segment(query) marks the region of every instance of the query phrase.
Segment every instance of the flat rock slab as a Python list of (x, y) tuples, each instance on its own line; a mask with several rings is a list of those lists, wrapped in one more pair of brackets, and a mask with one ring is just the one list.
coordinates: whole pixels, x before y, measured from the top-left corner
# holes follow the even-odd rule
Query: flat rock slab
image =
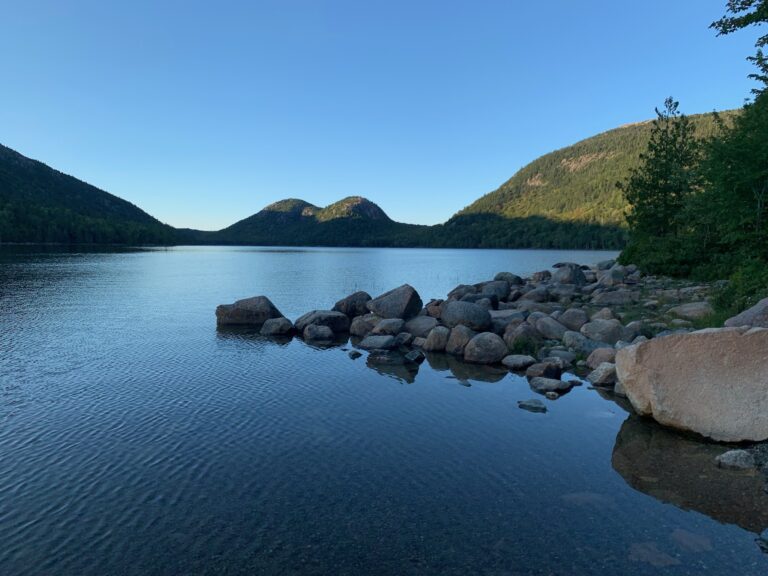
[(617, 376), (628, 398), (638, 413), (651, 416), (664, 425), (683, 430), (692, 431), (706, 437), (725, 442), (760, 441), (768, 439), (768, 329), (724, 328), (703, 330), (686, 334), (675, 334), (618, 350), (616, 357)]

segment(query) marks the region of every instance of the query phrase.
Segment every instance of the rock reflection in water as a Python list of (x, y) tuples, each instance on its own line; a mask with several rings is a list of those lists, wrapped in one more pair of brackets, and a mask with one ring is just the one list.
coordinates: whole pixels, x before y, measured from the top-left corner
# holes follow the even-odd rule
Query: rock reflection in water
[(666, 503), (670, 503), (685, 510), (700, 512), (719, 522), (737, 525), (756, 534), (768, 528), (768, 495), (764, 490), (764, 477), (757, 471), (737, 472), (718, 468), (714, 460), (717, 456), (727, 450), (724, 446), (709, 443), (670, 431), (652, 422), (631, 414), (623, 424), (617, 437), (612, 456), (612, 466), (632, 488)]
[(466, 383), (471, 380), (491, 383), (495, 383), (500, 381), (510, 373), (508, 369), (492, 366), (467, 363), (456, 357), (448, 354), (440, 353), (426, 353), (426, 358), (429, 365), (433, 370), (441, 372), (450, 371), (453, 376), (462, 383)]

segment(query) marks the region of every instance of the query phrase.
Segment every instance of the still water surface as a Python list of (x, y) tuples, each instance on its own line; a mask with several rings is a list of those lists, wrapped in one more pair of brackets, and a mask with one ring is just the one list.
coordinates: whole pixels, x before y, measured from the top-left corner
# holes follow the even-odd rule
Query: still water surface
[(593, 263), (612, 254), (593, 252), (359, 249), (206, 248), (107, 252), (72, 252), (38, 248), (0, 250), (0, 575), (347, 574), (477, 574), (510, 575), (720, 574), (761, 575), (768, 573), (768, 558), (756, 544), (756, 535), (768, 525), (768, 501), (759, 477), (715, 469), (712, 458), (724, 450), (672, 434), (627, 413), (620, 405), (583, 385), (548, 406), (547, 415), (518, 410), (517, 401), (535, 397), (524, 379), (505, 372), (473, 369), (441, 356), (432, 357), (415, 373), (369, 369), (364, 358), (352, 361), (343, 348), (315, 349), (297, 340), (280, 344), (247, 334), (215, 330), (215, 305), (264, 293), (291, 319), (313, 308), (327, 308), (344, 295), (361, 288), (375, 294), (409, 281), (425, 299), (444, 296), (455, 284), (482, 281), (503, 270), (525, 275), (563, 260)]

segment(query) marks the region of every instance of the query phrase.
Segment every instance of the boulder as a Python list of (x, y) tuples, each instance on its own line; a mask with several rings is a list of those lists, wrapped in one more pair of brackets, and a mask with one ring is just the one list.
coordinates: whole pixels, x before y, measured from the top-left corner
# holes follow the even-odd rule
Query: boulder
[(356, 317), (352, 320), (349, 331), (352, 336), (363, 337), (369, 334), (381, 319), (377, 316), (373, 314), (367, 314), (365, 315)]
[(547, 282), (551, 279), (552, 275), (549, 270), (545, 270), (536, 272), (532, 275), (531, 280), (536, 283), (543, 282)]
[(265, 321), (261, 328), (260, 333), (265, 336), (283, 336), (292, 334), (294, 330), (294, 326), (291, 321), (284, 317), (278, 318), (271, 318)]
[(336, 302), (332, 309), (334, 311), (340, 312), (346, 315), (351, 319), (357, 316), (363, 315), (368, 312), (366, 305), (367, 302), (371, 300), (371, 296), (366, 291), (358, 291)]
[(557, 379), (542, 377), (535, 377), (529, 380), (530, 387), (535, 391), (542, 394), (546, 394), (548, 392), (563, 392), (569, 390), (573, 384), (568, 382)]
[(600, 364), (607, 362), (610, 363), (615, 363), (616, 351), (614, 348), (598, 348), (589, 355), (586, 361), (587, 366), (594, 371)]
[(424, 337), (426, 338), (431, 330), (438, 325), (438, 320), (430, 315), (421, 315), (407, 321), (405, 324), (405, 331), (410, 333), (415, 337)]
[(428, 316), (436, 318), (439, 318), (441, 311), (441, 307), (445, 300), (439, 299), (431, 299), (425, 308)]
[(466, 302), (475, 303), (488, 310), (497, 309), (499, 304), (499, 298), (494, 294), (476, 293), (474, 294), (468, 294), (462, 297), (459, 301)]
[(314, 324), (310, 324), (305, 327), (302, 333), (303, 337), (306, 342), (317, 343), (331, 343), (334, 339), (334, 332), (327, 326)]
[(476, 334), (473, 330), (463, 325), (457, 325), (451, 329), (450, 334), (445, 347), (445, 351), (449, 354), (459, 356), (463, 356), (466, 345)]
[(546, 316), (537, 320), (535, 325), (538, 332), (545, 338), (555, 340), (561, 340), (563, 336), (568, 329), (561, 323), (548, 316)]
[(552, 276), (553, 281), (560, 284), (569, 284), (581, 286), (587, 283), (586, 278), (579, 264), (565, 263), (560, 265)]
[(579, 331), (583, 325), (589, 321), (589, 318), (587, 314), (584, 310), (576, 308), (570, 308), (561, 314), (558, 318), (558, 322), (570, 330)]
[(526, 355), (508, 355), (502, 359), (502, 364), (511, 370), (516, 371), (523, 371), (537, 362), (532, 356)]
[(699, 320), (711, 315), (714, 311), (709, 302), (704, 301), (700, 302), (692, 302), (676, 306), (670, 309), (669, 313), (685, 320), (691, 320), (689, 321)]
[(612, 346), (604, 342), (599, 342), (591, 339), (578, 332), (568, 331), (563, 335), (563, 343), (574, 350), (579, 354), (588, 355), (597, 349), (602, 348), (612, 348)]
[(416, 290), (408, 284), (404, 284), (377, 297), (367, 302), (366, 306), (368, 310), (382, 318), (392, 318), (409, 319), (417, 315), (420, 311), (422, 307), (422, 301)]
[(507, 282), (511, 285), (522, 285), (524, 282), (521, 277), (509, 272), (498, 272), (494, 278), (494, 280), (503, 280)]
[(449, 301), (443, 305), (440, 318), (443, 323), (450, 328), (462, 324), (476, 331), (481, 331), (490, 328), (492, 324), (490, 313), (482, 307), (474, 303), (459, 301)]
[(580, 331), (583, 335), (592, 340), (613, 345), (621, 339), (623, 327), (621, 323), (617, 320), (603, 320), (597, 319), (589, 322), (582, 326)]
[(369, 335), (362, 340), (357, 346), (365, 350), (373, 350), (377, 349), (384, 350), (391, 350), (397, 347), (397, 342), (395, 337), (391, 335)]
[(601, 292), (596, 294), (592, 297), (592, 303), (597, 306), (622, 306), (632, 304), (638, 302), (640, 298), (640, 293), (631, 290), (623, 289), (618, 290)]
[(616, 356), (617, 375), (630, 401), (639, 414), (652, 416), (660, 423), (671, 427), (695, 432), (706, 437), (725, 442), (760, 441), (768, 439), (768, 329), (755, 328), (750, 330), (733, 328), (703, 330), (686, 334), (675, 334), (651, 340), (619, 350)]
[(239, 300), (232, 304), (226, 304), (217, 306), (216, 310), (217, 326), (234, 325), (261, 327), (268, 319), (284, 317), (266, 296), (257, 296), (255, 297)]
[(431, 352), (444, 352), (450, 333), (449, 329), (443, 326), (437, 326), (432, 329), (427, 337), (425, 342), (422, 347), (424, 351)]
[(613, 312), (610, 308), (605, 307), (591, 315), (591, 320), (608, 320), (615, 319)]
[(295, 321), (295, 327), (300, 333), (304, 332), (305, 328), (311, 325), (326, 326), (331, 329), (334, 333), (344, 333), (349, 332), (350, 326), (350, 321), (347, 315), (337, 311), (319, 310), (315, 310), (303, 315)]
[(515, 326), (509, 325), (504, 334), (503, 339), (510, 351), (515, 352), (520, 352), (524, 351), (529, 352), (535, 350), (541, 342), (542, 337), (535, 328), (526, 322)]
[(597, 386), (613, 386), (616, 381), (616, 369), (615, 364), (608, 362), (603, 362), (592, 372), (587, 377), (588, 381)]
[(557, 363), (551, 362), (541, 362), (530, 365), (526, 370), (526, 376), (530, 378), (542, 377), (547, 378), (555, 378), (559, 379), (562, 373), (562, 366)]
[(510, 284), (504, 280), (496, 280), (484, 283), (480, 287), (480, 293), (485, 295), (494, 296), (497, 298), (497, 304), (499, 300), (504, 300), (510, 295)]
[(459, 300), (465, 296), (469, 294), (476, 294), (478, 291), (477, 287), (473, 285), (460, 284), (450, 291), (447, 295), (448, 299), (453, 300)]
[(504, 357), (508, 355), (508, 349), (502, 338), (496, 334), (489, 332), (483, 332), (473, 337), (466, 345), (464, 351), (464, 360), (471, 363), (484, 364), (492, 364), (499, 363)]
[(549, 292), (546, 286), (542, 286), (527, 292), (521, 296), (521, 300), (525, 300), (534, 302), (539, 303), (544, 303), (549, 301), (550, 297)]
[(383, 319), (379, 321), (371, 332), (374, 335), (391, 335), (395, 336), (402, 332), (405, 324), (404, 320), (397, 318), (391, 318), (389, 319)]
[(756, 305), (725, 321), (724, 325), (727, 327), (732, 327), (747, 326), (768, 328), (768, 297), (756, 303)]

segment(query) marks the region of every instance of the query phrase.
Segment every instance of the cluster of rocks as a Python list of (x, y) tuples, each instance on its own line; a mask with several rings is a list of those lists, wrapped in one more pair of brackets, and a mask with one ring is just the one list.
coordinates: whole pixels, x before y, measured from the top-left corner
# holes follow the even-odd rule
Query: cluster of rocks
[[(361, 290), (336, 302), (329, 310), (312, 310), (291, 323), (264, 295), (217, 307), (216, 313), (218, 325), (243, 325), (259, 327), (262, 335), (275, 337), (297, 335), (312, 345), (330, 345), (351, 338), (354, 346), (369, 353), (369, 361), (384, 363), (420, 363), (426, 353), (445, 353), (470, 364), (497, 365), (526, 374), (533, 390), (554, 399), (580, 381), (565, 373), (582, 370), (594, 386), (611, 387), (616, 385), (615, 351), (660, 335), (690, 331), (692, 322), (712, 312), (706, 297), (710, 287), (674, 284), (667, 280), (643, 275), (635, 266), (623, 266), (608, 260), (592, 267), (563, 262), (526, 279), (509, 272), (500, 272), (490, 281), (456, 286), (444, 299), (423, 302), (416, 290), (407, 284), (375, 297)], [(616, 392), (623, 393), (620, 384)]]

